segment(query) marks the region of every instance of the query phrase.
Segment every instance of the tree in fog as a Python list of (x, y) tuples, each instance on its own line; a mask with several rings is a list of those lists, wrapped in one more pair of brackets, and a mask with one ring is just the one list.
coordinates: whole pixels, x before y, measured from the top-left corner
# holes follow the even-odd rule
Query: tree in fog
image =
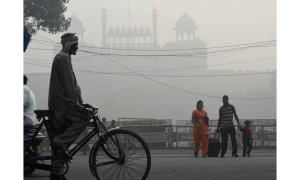
[(65, 3), (68, 3), (69, 0), (24, 0), (24, 25), (28, 32), (32, 33), (33, 34), (40, 30), (54, 34), (60, 32), (66, 31), (70, 25), (71, 18), (65, 18), (64, 13), (67, 9), (67, 7), (65, 7)]

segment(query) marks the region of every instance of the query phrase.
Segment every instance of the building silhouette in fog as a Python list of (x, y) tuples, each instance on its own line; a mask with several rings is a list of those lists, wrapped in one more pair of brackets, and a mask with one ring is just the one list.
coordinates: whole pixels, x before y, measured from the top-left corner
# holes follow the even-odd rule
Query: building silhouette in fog
[[(276, 96), (276, 74), (268, 73), (271, 70), (248, 71), (220, 70), (211, 70), (206, 67), (208, 64), (207, 59), (206, 42), (197, 36), (197, 30), (201, 29), (201, 26), (198, 27), (192, 17), (190, 17), (185, 11), (174, 24), (174, 28), (169, 30), (174, 34), (174, 42), (168, 42), (161, 46), (157, 42), (159, 35), (157, 24), (159, 20), (159, 13), (155, 7), (149, 14), (152, 19), (152, 23), (147, 26), (131, 26), (130, 23), (127, 27), (123, 26), (118, 26), (114, 27), (110, 26), (109, 14), (114, 12), (108, 12), (103, 7), (101, 11), (102, 34), (98, 33), (103, 44), (97, 49), (94, 45), (84, 42), (84, 34), (85, 30), (82, 22), (73, 14), (71, 24), (68, 30), (70, 32), (74, 32), (79, 36), (80, 50), (86, 50), (95, 52), (120, 56), (125, 55), (143, 55), (145, 56), (133, 57), (139, 60), (139, 62), (144, 62), (148, 69), (155, 69), (158, 65), (163, 69), (183, 67), (194, 67), (203, 66), (200, 68), (192, 68), (187, 70), (164, 72), (167, 75), (172, 75), (175, 73), (183, 76), (187, 74), (194, 75), (233, 75), (238, 74), (261, 73), (257, 74), (242, 76), (221, 77), (213, 78), (201, 78), (201, 80), (197, 81), (197, 85), (203, 94), (212, 94), (220, 96), (224, 93), (230, 96), (241, 97), (245, 96), (254, 97), (258, 96), (263, 97)], [(170, 54), (179, 56), (180, 57), (168, 56), (157, 58), (157, 65), (149, 64), (147, 60), (153, 54), (158, 55), (166, 55)], [(80, 63), (80, 67), (97, 67), (96, 61), (89, 64)], [(91, 54), (79, 52), (76, 58), (91, 56)], [(197, 51), (200, 55), (191, 57), (183, 54), (189, 54)], [(183, 81), (181, 84), (188, 87), (191, 81)], [(129, 78), (126, 85), (130, 86), (130, 83), (136, 83)], [(171, 83), (176, 83), (176, 78), (168, 80)], [(54, 51), (54, 57), (60, 49), (60, 48)], [(184, 50), (187, 49), (197, 49), (200, 51)], [(96, 48), (86, 48), (83, 46), (95, 47)], [(59, 42), (56, 46), (61, 46)], [(177, 49), (181, 51), (172, 51)], [(222, 62), (222, 57), (219, 61)]]
[[(103, 52), (108, 52), (114, 54), (145, 54), (145, 55), (149, 54), (149, 51), (141, 51), (144, 50), (159, 50), (161, 47), (157, 45), (157, 10), (154, 8), (152, 12), (152, 20), (153, 18), (152, 31), (149, 26), (143, 27), (145, 26), (136, 27), (138, 26), (131, 27), (130, 25), (127, 27), (124, 26), (120, 27), (119, 26), (115, 27), (111, 27), (107, 28), (107, 16), (106, 11), (104, 7), (101, 12), (102, 24), (102, 44), (101, 48), (112, 48), (112, 50), (105, 51)], [(129, 51), (123, 49), (128, 49), (141, 50), (139, 51)]]

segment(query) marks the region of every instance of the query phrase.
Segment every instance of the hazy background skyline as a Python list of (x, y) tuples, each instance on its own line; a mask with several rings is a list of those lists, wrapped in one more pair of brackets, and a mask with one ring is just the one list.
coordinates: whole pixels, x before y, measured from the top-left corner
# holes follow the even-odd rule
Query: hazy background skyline
[[(243, 44), (265, 41), (276, 40), (276, 1), (272, 0), (260, 1), (256, 0), (250, 1), (241, 1), (237, 0), (221, 1), (197, 0), (175, 1), (167, 0), (161, 1), (141, 0), (121, 1), (123, 0), (99, 1), (89, 0), (83, 1), (73, 0), (67, 5), (66, 18), (74, 15), (81, 21), (86, 32), (84, 32), (84, 43), (98, 47), (102, 45), (102, 27), (101, 10), (105, 7), (107, 16), (107, 32), (110, 27), (129, 27), (129, 3), (130, 5), (130, 27), (149, 26), (152, 33), (152, 10), (154, 6), (157, 10), (157, 35), (158, 45), (162, 47), (167, 43), (171, 43), (176, 41), (174, 28), (178, 19), (186, 12), (194, 20), (197, 28), (195, 36), (206, 43), (206, 47), (212, 47)], [(82, 90), (84, 102), (99, 105), (103, 116), (107, 116), (108, 120), (123, 117), (171, 118), (172, 120), (189, 119), (197, 101), (202, 99), (210, 117), (214, 119), (218, 118), (218, 109), (222, 104), (221, 98), (214, 98), (181, 92), (152, 82), (141, 77), (137, 77), (94, 74), (88, 75), (83, 75), (75, 70), (76, 75)], [(239, 83), (226, 77), (208, 79), (204, 80), (200, 78), (154, 78), (154, 79), (177, 88), (219, 97), (226, 94), (230, 97), (253, 98), (272, 97), (276, 96), (276, 85), (270, 85), (273, 77), (258, 77), (254, 82), (253, 77), (241, 79)], [(29, 85), (36, 94), (39, 108), (47, 108), (47, 101), (49, 82), (49, 73), (54, 54), (52, 50), (35, 50), (30, 48), (52, 49), (52, 46), (31, 42), (24, 56), (26, 62), (30, 62), (27, 58), (36, 59), (35, 62), (48, 67), (24, 64), (24, 74), (36, 74), (29, 76)], [(271, 118), (276, 118), (276, 99), (269, 100), (230, 100), (235, 106), (241, 119), (250, 118), (254, 119)], [(167, 60), (163, 58), (135, 59), (110, 58), (136, 71), (141, 70), (187, 67), (198, 64), (197, 59), (188, 60), (177, 58)], [(276, 45), (271, 47), (255, 48), (249, 49), (227, 57), (217, 58), (207, 55), (207, 65), (276, 57)], [(271, 70), (276, 70), (276, 58), (266, 60), (221, 66), (208, 67), (207, 73), (212, 74), (217, 73), (221, 74), (242, 71), (254, 72)], [(80, 69), (107, 72), (123, 72), (127, 70), (111, 62), (101, 55), (94, 59), (73, 63), (75, 69)], [(45, 40), (53, 40), (60, 43), (60, 36), (64, 33), (50, 34), (40, 31), (32, 39)], [(207, 71), (195, 70), (162, 72), (163, 75), (200, 75)], [(226, 82), (231, 90), (218, 85)], [(47, 73), (42, 76), (38, 73)], [(78, 54), (74, 59), (81, 56)], [(263, 83), (259, 80), (263, 78)]]
[[(149, 0), (132, 0), (128, 1), (118, 0), (97, 0), (99, 1), (89, 0), (84, 1), (76, 0), (72, 0), (67, 5), (68, 9), (65, 14), (66, 18), (74, 15), (81, 20), (86, 31), (84, 34), (84, 41), (88, 44), (92, 44), (98, 47), (102, 45), (102, 34), (101, 11), (104, 6), (107, 12), (107, 29), (110, 27), (129, 27), (129, 3), (130, 5), (130, 11), (131, 27), (149, 26), (152, 31), (152, 20), (151, 16), (153, 7), (157, 8), (158, 20), (157, 30), (158, 32), (158, 45), (162, 46), (169, 42), (174, 42), (176, 39), (174, 28), (178, 19), (186, 12), (194, 20), (197, 28), (195, 36), (206, 42), (207, 47), (211, 47), (231, 45), (273, 40), (276, 40), (276, 0), (267, 0), (261, 1), (257, 0), (249, 1), (231, 0), (225, 1), (191, 0), (180, 1), (166, 0), (161, 1)], [(247, 60), (271, 57), (276, 57), (276, 46), (273, 47), (252, 49), (226, 58), (219, 59), (215, 59), (208, 57), (208, 64), (212, 64), (232, 62), (243, 59)], [(271, 60), (253, 63), (239, 64), (215, 67), (210, 69), (231, 69), (236, 71), (241, 70), (272, 70), (276, 69), (276, 60)], [(44, 59), (53, 59), (53, 53), (50, 51), (40, 51), (28, 49), (24, 55), (25, 58)], [(24, 65), (24, 73), (43, 72), (49, 72), (49, 68), (45, 68), (41, 67), (37, 68), (31, 65)], [(60, 36), (64, 33), (52, 34), (41, 31), (36, 34), (58, 42), (60, 41)], [(48, 46), (31, 42), (28, 48), (50, 48)], [(37, 39), (46, 40), (38, 36), (34, 36), (33, 39)]]

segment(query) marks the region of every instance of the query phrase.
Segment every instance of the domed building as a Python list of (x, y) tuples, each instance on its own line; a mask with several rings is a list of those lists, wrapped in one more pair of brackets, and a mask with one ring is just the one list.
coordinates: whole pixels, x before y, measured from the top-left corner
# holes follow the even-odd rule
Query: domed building
[[(177, 27), (173, 28), (176, 32), (176, 41), (193, 40), (195, 40), (195, 30), (199, 29), (195, 26), (195, 21), (186, 13), (185, 13), (177, 20), (176, 25), (176, 26)], [(185, 38), (186, 37), (188, 38)]]
[(78, 35), (79, 37), (80, 42), (83, 42), (83, 34), (86, 30), (83, 27), (83, 23), (73, 14), (71, 17), (71, 23), (68, 29), (68, 32), (76, 33), (77, 37)]
[[(151, 29), (147, 26), (137, 26), (135, 25), (126, 27), (122, 26), (110, 27), (106, 29), (106, 11), (103, 7), (102, 12), (102, 48), (107, 48), (109, 50), (102, 49), (101, 53), (109, 53), (121, 55), (149, 55), (149, 57), (143, 57), (135, 58), (146, 64), (150, 70), (158, 66), (164, 68), (169, 69), (181, 67), (200, 67), (198, 68), (189, 68), (188, 71), (176, 71), (176, 75), (180, 75), (184, 76), (188, 73), (192, 75), (233, 75), (238, 73), (230, 69), (217, 69), (207, 68), (207, 55), (210, 54), (205, 41), (196, 36), (196, 32), (199, 28), (197, 27), (194, 19), (185, 12), (174, 22), (175, 26), (173, 29), (176, 37), (173, 42), (166, 42), (161, 48), (157, 43), (158, 34), (157, 29), (157, 18), (158, 16), (156, 8), (152, 8), (152, 15), (151, 15), (153, 24)], [(219, 89), (223, 89), (224, 92), (233, 93), (246, 93), (249, 91), (256, 91), (258, 88), (264, 90), (268, 88), (268, 83), (272, 75), (254, 74), (257, 72), (244, 71), (239, 71), (238, 74), (255, 73), (251, 76), (238, 76), (214, 78), (202, 78), (197, 84), (201, 90), (214, 94), (219, 93)], [(148, 64), (147, 59), (153, 55), (164, 55), (161, 57), (157, 57), (156, 63)], [(181, 82), (181, 86), (189, 87), (189, 81)], [(176, 84), (176, 79), (169, 79), (167, 82)], [(167, 71), (164, 74), (174, 75), (172, 71)], [(259, 87), (254, 87), (253, 84), (259, 84)], [(212, 86), (215, 88), (210, 89), (204, 89)], [(185, 54), (194, 54), (189, 56)], [(158, 50), (156, 51), (148, 51), (150, 50)], [(129, 78), (127, 82), (131, 81)], [(263, 71), (257, 71), (260, 73)]]
[[(192, 57), (192, 58), (187, 56), (179, 57), (186, 63), (191, 63), (191, 65), (198, 66), (206, 66), (207, 64), (206, 47), (206, 42), (202, 40), (198, 37), (196, 39), (196, 35), (195, 31), (199, 28), (197, 27), (196, 27), (194, 19), (192, 19), (186, 12), (181, 16), (180, 16), (176, 22), (175, 28), (172, 29), (175, 30), (176, 37), (176, 41), (167, 43), (163, 46), (162, 47), (162, 54), (168, 54), (170, 50), (175, 49), (180, 49), (180, 51), (175, 51), (171, 53), (176, 54), (188, 54), (193, 53), (189, 50), (184, 50), (187, 49), (193, 49), (197, 48), (201, 49), (201, 51), (202, 55), (198, 57)], [(168, 51), (164, 51), (164, 50), (168, 50)], [(193, 51), (194, 53), (197, 51)]]
[[(67, 31), (67, 32), (72, 33), (76, 33), (76, 35), (79, 39), (79, 44), (80, 50), (86, 50), (95, 52), (96, 48), (86, 48), (89, 47), (96, 47), (92, 44), (86, 44), (88, 43), (84, 42), (83, 35), (86, 30), (83, 25), (82, 21), (73, 14), (70, 18), (71, 18), (71, 22), (69, 27)], [(61, 49), (61, 43), (59, 39), (58, 42), (53, 45), (53, 59)], [(86, 56), (86, 53), (82, 52), (78, 51), (80, 52), (77, 52), (76, 58), (80, 58)], [(64, 33), (66, 33), (65, 31)]]

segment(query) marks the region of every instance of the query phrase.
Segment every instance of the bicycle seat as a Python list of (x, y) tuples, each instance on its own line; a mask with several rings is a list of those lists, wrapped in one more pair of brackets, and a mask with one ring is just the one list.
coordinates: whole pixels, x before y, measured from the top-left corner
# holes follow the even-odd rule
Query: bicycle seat
[(54, 116), (54, 114), (53, 110), (35, 110), (34, 113), (39, 117), (45, 117)]

